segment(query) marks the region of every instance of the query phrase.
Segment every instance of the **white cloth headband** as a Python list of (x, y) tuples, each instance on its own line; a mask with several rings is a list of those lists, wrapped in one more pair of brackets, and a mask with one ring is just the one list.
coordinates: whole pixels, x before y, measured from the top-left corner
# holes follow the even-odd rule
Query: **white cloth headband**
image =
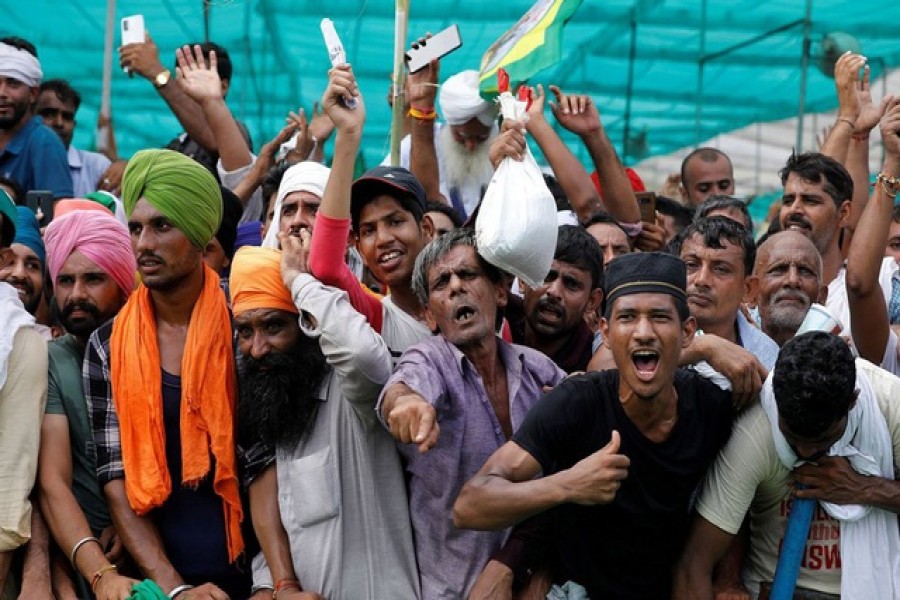
[(14, 47), (4, 43), (0, 43), (0, 76), (18, 80), (30, 87), (39, 87), (42, 81), (43, 75), (40, 63), (37, 58), (28, 52)]
[(485, 126), (491, 125), (497, 116), (497, 109), (494, 104), (483, 99), (479, 94), (479, 73), (474, 70), (467, 70), (456, 74), (445, 81), (440, 90), (439, 102), (443, 118), (450, 125), (462, 125), (476, 117)]

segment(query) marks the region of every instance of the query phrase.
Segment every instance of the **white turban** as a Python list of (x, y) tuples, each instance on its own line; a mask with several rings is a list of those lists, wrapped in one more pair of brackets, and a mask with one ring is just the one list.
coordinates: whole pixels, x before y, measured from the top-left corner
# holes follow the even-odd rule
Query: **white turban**
[(0, 43), (0, 76), (17, 80), (30, 87), (37, 87), (41, 84), (43, 75), (41, 67), (37, 58), (25, 50), (21, 50), (4, 43)]
[(483, 99), (479, 94), (479, 72), (474, 70), (467, 70), (454, 75), (445, 81), (440, 90), (439, 101), (443, 117), (448, 125), (462, 125), (474, 118), (478, 119), (484, 126), (490, 126), (496, 118), (497, 110), (494, 104)]
[(280, 228), (280, 216), (283, 200), (289, 194), (296, 192), (307, 192), (322, 198), (331, 170), (320, 163), (312, 161), (303, 161), (292, 166), (285, 171), (277, 192), (274, 210), (274, 216), (261, 246), (271, 248), (280, 248), (276, 236)]

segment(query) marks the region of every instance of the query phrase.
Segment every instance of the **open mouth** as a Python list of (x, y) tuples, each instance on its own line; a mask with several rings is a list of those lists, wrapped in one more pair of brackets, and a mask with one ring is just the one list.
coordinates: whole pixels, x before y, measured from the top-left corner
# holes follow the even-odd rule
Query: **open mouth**
[(461, 324), (469, 322), (473, 318), (475, 314), (475, 310), (473, 308), (466, 306), (462, 306), (457, 308), (454, 314), (454, 319), (457, 323)]
[(643, 380), (648, 380), (653, 378), (658, 368), (659, 362), (659, 353), (653, 350), (638, 350), (632, 353), (632, 360), (639, 378)]
[(799, 231), (804, 232), (812, 230), (810, 224), (804, 221), (796, 220), (790, 220), (785, 223), (785, 229)]

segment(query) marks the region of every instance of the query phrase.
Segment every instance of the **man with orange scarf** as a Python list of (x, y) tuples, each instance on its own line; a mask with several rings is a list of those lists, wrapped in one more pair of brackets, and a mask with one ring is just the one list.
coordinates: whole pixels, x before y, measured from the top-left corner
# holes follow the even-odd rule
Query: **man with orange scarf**
[(234, 432), (235, 370), (229, 313), (218, 275), (203, 263), (203, 251), (222, 221), (222, 197), (216, 181), (199, 163), (169, 150), (147, 150), (136, 153), (126, 169), (121, 190), (141, 282), (113, 322), (100, 327), (90, 338), (85, 361), (86, 392), (97, 457), (97, 475), (109, 503), (111, 515), (124, 544), (146, 577), (151, 578), (172, 598), (246, 598), (250, 592), (249, 575), (238, 571), (236, 561), (245, 549), (240, 529), (243, 516), (236, 465)]

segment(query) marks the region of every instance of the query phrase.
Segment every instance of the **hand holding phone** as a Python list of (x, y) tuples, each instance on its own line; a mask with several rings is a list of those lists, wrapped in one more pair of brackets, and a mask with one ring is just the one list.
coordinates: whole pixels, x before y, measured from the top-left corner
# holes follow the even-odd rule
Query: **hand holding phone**
[[(131, 44), (145, 43), (145, 28), (143, 15), (139, 14), (121, 18), (121, 45), (124, 46)], [(132, 72), (130, 68), (126, 67), (122, 69), (131, 76)]]
[(657, 197), (655, 192), (636, 192), (635, 195), (637, 199), (640, 210), (641, 217), (641, 221), (645, 223), (656, 223), (656, 209)]
[(431, 61), (440, 59), (463, 45), (458, 26), (454, 24), (435, 35), (426, 38), (422, 41), (415, 42), (405, 55), (408, 69), (410, 73), (414, 73), (426, 67)]
[[(332, 21), (327, 18), (323, 18), (320, 25), (324, 41), (333, 67), (335, 67), (346, 63), (346, 54), (342, 43), (335, 29)], [(358, 100), (355, 98), (345, 98), (342, 98), (342, 104), (347, 108), (353, 110), (358, 106)]]

